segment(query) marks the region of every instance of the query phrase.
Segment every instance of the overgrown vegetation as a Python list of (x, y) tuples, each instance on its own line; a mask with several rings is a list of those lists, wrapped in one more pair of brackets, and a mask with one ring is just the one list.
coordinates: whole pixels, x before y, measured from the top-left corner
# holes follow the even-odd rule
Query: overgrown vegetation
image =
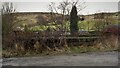
[[(50, 5), (51, 9), (51, 13), (38, 13), (32, 14), (28, 13), (27, 15), (18, 13), (13, 13), (8, 11), (8, 13), (1, 15), (3, 16), (2, 21), (3, 19), (3, 34), (4, 36), (2, 42), (3, 40), (3, 54), (2, 52), (3, 57), (9, 57), (24, 56), (43, 55), (50, 55), (59, 54), (66, 53), (64, 54), (71, 53), (81, 53), (95, 51), (106, 51), (117, 50), (118, 44), (117, 44), (119, 40), (116, 39), (119, 37), (119, 34), (115, 34), (114, 30), (115, 31), (118, 31), (118, 29), (111, 30), (108, 28), (107, 30), (107, 26), (116, 25), (118, 21), (115, 20), (119, 17), (118, 16), (109, 14), (109, 13), (96, 14), (90, 15), (85, 15), (83, 20), (80, 19), (80, 16), (77, 16), (77, 8), (76, 6), (77, 2), (73, 2), (72, 4), (73, 8), (67, 10), (71, 10), (71, 14), (69, 15), (70, 12), (66, 10), (71, 3), (67, 2), (69, 1), (64, 1), (66, 2), (62, 2), (59, 6), (59, 9), (63, 11), (62, 12), (61, 14), (53, 12), (54, 4)], [(74, 36), (76, 32), (77, 34), (78, 35)], [(67, 12), (68, 14), (65, 13)], [(70, 20), (69, 18), (70, 16)], [(71, 36), (70, 34), (71, 32)]]
[[(115, 37), (109, 37), (111, 38), (107, 38), (103, 40), (103, 38), (101, 42), (100, 39), (96, 41), (91, 44), (90, 43), (91, 46), (88, 45), (90, 44), (85, 43), (83, 44), (74, 46), (68, 45), (70, 47), (65, 48), (65, 47), (56, 48), (52, 48), (52, 49), (48, 47), (46, 48), (41, 47), (41, 46), (42, 45), (36, 42), (36, 46), (34, 48), (36, 49), (32, 49), (26, 50), (18, 48), (20, 49), (15, 48), (17, 49), (13, 49), (15, 50), (8, 48), (10, 49), (4, 49), (2, 55), (2, 56), (6, 58), (11, 57), (16, 57), (31, 56), (39, 56), (54, 55), (66, 54), (77, 53), (83, 53), (90, 52), (105, 51), (117, 51), (118, 50), (117, 37), (115, 40)], [(114, 40), (115, 41), (112, 40), (113, 38)]]

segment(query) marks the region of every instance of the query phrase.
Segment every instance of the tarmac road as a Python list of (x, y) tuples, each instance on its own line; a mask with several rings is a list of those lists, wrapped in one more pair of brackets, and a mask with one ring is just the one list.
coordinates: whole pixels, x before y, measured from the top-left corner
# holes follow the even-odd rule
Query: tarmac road
[(85, 53), (73, 54), (65, 55), (49, 56), (45, 56), (33, 57), (29, 57), (13, 58), (3, 58), (3, 66), (117, 66), (118, 64), (118, 52), (112, 51), (114, 52), (93, 52)]

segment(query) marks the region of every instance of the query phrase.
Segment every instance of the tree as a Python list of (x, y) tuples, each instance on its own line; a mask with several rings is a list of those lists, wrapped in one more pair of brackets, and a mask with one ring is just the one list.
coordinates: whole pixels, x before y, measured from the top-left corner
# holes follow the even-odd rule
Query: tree
[(13, 30), (13, 25), (14, 27), (15, 22), (12, 21), (14, 21), (14, 17), (11, 13), (15, 12), (15, 7), (14, 9), (13, 3), (8, 2), (4, 2), (6, 3), (3, 3), (1, 11), (2, 17), (2, 27), (3, 33), (2, 31), (3, 35), (7, 34), (11, 31)]
[(14, 9), (13, 3), (9, 2), (4, 2), (6, 3), (3, 3), (1, 11), (1, 14), (7, 14), (15, 12), (15, 7)]
[(75, 4), (72, 8), (70, 15), (70, 31), (71, 35), (76, 35), (76, 32), (77, 34), (79, 29), (78, 28), (77, 22), (78, 24), (78, 19), (76, 6)]
[[(73, 0), (75, 1), (71, 0), (73, 1), (66, 0), (64, 0), (57, 5), (53, 2), (52, 1), (49, 5), (49, 9), (51, 13), (51, 17), (53, 20), (53, 22), (57, 23), (58, 21), (56, 20), (59, 20), (55, 18), (59, 17), (56, 15), (59, 14), (61, 14), (61, 19), (62, 17), (61, 21), (58, 22), (62, 22), (61, 23), (62, 26), (60, 27), (63, 27), (63, 23), (67, 23), (65, 22), (68, 21), (70, 16), (70, 12), (73, 6), (75, 5), (78, 13), (86, 7), (85, 4), (85, 2), (83, 1), (80, 2), (79, 0)], [(56, 12), (57, 14), (55, 14)], [(66, 28), (68, 28), (67, 26)], [(63, 28), (62, 29), (63, 31)]]
[[(67, 47), (67, 42), (65, 38), (64, 38), (67, 34), (67, 30), (69, 30), (69, 27), (67, 26), (64, 27), (64, 24), (69, 22), (70, 12), (73, 6), (77, 6), (76, 10), (77, 8), (78, 10), (78, 12), (85, 8), (86, 7), (81, 5), (84, 5), (85, 2), (79, 2), (79, 0), (73, 1), (74, 0), (71, 1), (67, 0), (63, 0), (63, 2), (60, 2), (59, 5), (57, 5), (53, 2), (52, 1), (50, 5), (49, 3), (49, 9), (51, 13), (51, 18), (53, 19), (53, 23), (54, 21), (57, 25), (58, 22), (61, 23), (61, 26), (57, 28), (60, 28), (60, 31), (63, 31), (59, 33), (62, 33), (59, 35), (62, 35), (60, 39), (60, 44), (66, 47)], [(58, 19), (57, 20), (58, 14), (59, 16), (61, 19), (62, 20), (57, 21)]]

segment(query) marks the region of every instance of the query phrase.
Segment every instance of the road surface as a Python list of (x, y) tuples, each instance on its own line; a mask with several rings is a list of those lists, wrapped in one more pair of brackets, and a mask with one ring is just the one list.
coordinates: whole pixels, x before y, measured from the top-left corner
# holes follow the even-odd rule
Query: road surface
[(3, 66), (117, 66), (118, 64), (118, 52), (93, 52), (89, 53), (91, 52), (87, 53), (73, 54), (65, 55), (49, 56), (45, 56), (33, 57), (29, 57), (13, 58), (3, 58)]

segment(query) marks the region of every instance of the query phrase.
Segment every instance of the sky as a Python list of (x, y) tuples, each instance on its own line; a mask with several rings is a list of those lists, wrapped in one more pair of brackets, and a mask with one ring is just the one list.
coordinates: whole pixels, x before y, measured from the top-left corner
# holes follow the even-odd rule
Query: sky
[[(56, 2), (60, 2), (64, 0), (1, 0), (1, 2), (52, 2), (50, 1), (54, 2), (52, 1)], [(85, 0), (83, 1), (90, 2), (119, 2), (120, 0)], [(70, 0), (72, 1), (74, 0)]]
[[(18, 1), (14, 0), (1, 0), (2, 4), (4, 2), (13, 2), (13, 3), (15, 7), (17, 12), (48, 12), (48, 4), (49, 6), (50, 2), (55, 2), (58, 6), (59, 2), (61, 2), (64, 0), (25, 0), (27, 1), (22, 0)], [(78, 13), (80, 14), (84, 14), (84, 15), (88, 14), (92, 14), (98, 12), (117, 12), (118, 10), (118, 4), (119, 0), (84, 0), (84, 2), (87, 2), (85, 4), (87, 7)], [(74, 0), (70, 0), (72, 1)]]

